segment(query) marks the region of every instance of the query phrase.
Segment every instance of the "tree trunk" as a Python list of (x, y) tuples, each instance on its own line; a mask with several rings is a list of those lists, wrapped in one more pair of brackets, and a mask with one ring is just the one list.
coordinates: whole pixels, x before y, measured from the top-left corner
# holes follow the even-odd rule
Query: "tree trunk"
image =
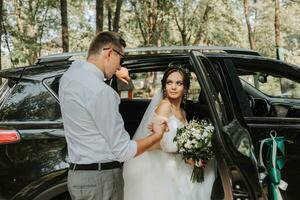
[(21, 17), (21, 7), (20, 7), (18, 2), (16, 1), (18, 0), (14, 0), (15, 12), (17, 13), (15, 14), (17, 19), (17, 23), (18, 31), (21, 33), (23, 33), (23, 21)]
[(183, 22), (182, 22), (183, 24), (181, 28), (181, 26), (176, 13), (176, 8), (174, 8), (174, 16), (177, 27), (181, 35), (182, 41), (182, 45), (185, 46), (187, 45), (187, 34), (185, 22), (185, 13), (186, 9), (184, 7), (183, 10), (183, 18), (182, 16)]
[(96, 33), (104, 31), (103, 30), (103, 0), (96, 0)]
[(150, 90), (150, 95), (153, 96), (154, 96), (155, 92), (155, 88), (157, 79), (157, 72), (154, 72), (153, 77), (153, 78)]
[(60, 1), (61, 5), (61, 19), (62, 35), (62, 44), (63, 52), (69, 52), (69, 40), (68, 25), (67, 8), (67, 0), (62, 0)]
[(142, 23), (142, 17), (140, 17), (139, 12), (139, 11), (136, 4), (137, 4), (136, 2), (132, 1), (131, 0), (131, 5), (133, 6), (135, 13), (135, 15), (138, 25), (139, 28), (142, 36), (143, 38), (144, 44), (142, 45), (147, 45), (147, 27), (145, 27), (145, 30)]
[(249, 4), (248, 0), (244, 0), (244, 13), (247, 26), (248, 33), (248, 37), (250, 45), (251, 50), (252, 49), (256, 49), (255, 41), (254, 39), (254, 35), (251, 25), (249, 17)]
[[(251, 50), (252, 49), (256, 49), (256, 46), (254, 36), (253, 29), (252, 29), (249, 17), (249, 1), (247, 0), (245, 0), (243, 1), (244, 5), (244, 14), (247, 26), (248, 33), (248, 37)], [(257, 75), (253, 75), (254, 83), (255, 88), (259, 88), (259, 84)]]
[(158, 8), (159, 0), (153, 0), (150, 4), (150, 5), (152, 12), (149, 13), (147, 17), (148, 18), (149, 28), (147, 40), (148, 40), (147, 46), (157, 44), (157, 38), (156, 36), (157, 32), (157, 28), (158, 16), (161, 11), (162, 10), (158, 10)]
[[(0, 0), (0, 71), (2, 68), (2, 54), (1, 56), (2, 52), (1, 48), (2, 44), (2, 38), (1, 40), (3, 33), (2, 35), (3, 30), (2, 32), (3, 22), (3, 0)], [(2, 79), (0, 77), (0, 84), (2, 83)]]
[(280, 4), (279, 0), (275, 0), (275, 18), (274, 22), (275, 36), (276, 55), (277, 59), (281, 60), (285, 59), (283, 57), (281, 44), (280, 31)]
[(134, 8), (135, 16), (137, 23), (139, 29), (144, 41), (143, 44), (145, 46), (152, 46), (157, 45), (161, 46), (162, 41), (161, 40), (163, 37), (164, 31), (168, 28), (163, 26), (165, 25), (164, 20), (166, 20), (167, 15), (165, 11), (166, 11), (166, 5), (165, 1), (156, 0), (152, 0), (138, 1), (131, 0), (130, 2), (133, 8)]
[(108, 14), (107, 18), (108, 16), (108, 30), (111, 31), (112, 29), (112, 16), (111, 1), (109, 0), (107, 1), (106, 2), (106, 7)]
[(123, 1), (124, 0), (117, 0), (116, 4), (115, 17), (114, 16), (113, 30), (114, 32), (118, 32), (119, 30), (119, 24), (120, 18), (121, 8)]
[[(279, 0), (275, 0), (275, 13), (274, 22), (275, 38), (276, 54), (276, 58), (279, 60), (284, 60), (284, 58), (281, 45), (280, 30), (280, 4)], [(282, 94), (287, 92), (288, 87), (289, 89), (289, 85), (288, 81), (284, 81), (283, 79), (279, 78), (281, 91)]]
[(202, 18), (202, 22), (203, 22), (201, 26), (200, 26), (194, 41), (193, 44), (194, 45), (198, 45), (203, 38), (203, 35), (204, 31), (202, 31), (206, 28), (204, 28), (207, 23), (209, 19), (209, 17), (208, 16), (212, 9), (213, 9), (212, 5), (210, 5), (210, 2), (208, 2), (204, 13)]

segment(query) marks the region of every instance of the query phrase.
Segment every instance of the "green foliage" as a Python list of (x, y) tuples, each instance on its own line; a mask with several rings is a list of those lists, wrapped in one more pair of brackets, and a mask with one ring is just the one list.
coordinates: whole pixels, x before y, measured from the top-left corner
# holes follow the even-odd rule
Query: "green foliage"
[[(191, 45), (217, 45), (250, 48), (242, 0), (127, 0), (122, 4), (119, 31), (126, 40), (129, 47), (148, 46)], [(62, 52), (60, 8), (59, 1), (51, 0), (24, 0), (4, 1), (3, 10), (4, 24), (7, 34), (3, 38), (8, 41), (2, 42), (3, 54), (11, 56), (15, 66), (34, 63), (37, 57), (47, 54)], [(68, 0), (68, 18), (70, 51), (86, 51), (90, 42), (96, 32), (95, 11), (96, 1)], [(250, 22), (253, 26), (254, 37), (257, 51), (269, 57), (275, 57), (274, 9), (274, 0), (257, 1), (249, 0), (249, 10)], [(300, 11), (299, 0), (281, 1), (280, 8), (281, 23), (280, 29), (282, 46), (285, 50), (285, 58), (291, 62), (300, 63), (300, 18), (296, 17)], [(108, 30), (108, 11), (106, 6), (104, 10), (104, 30)], [(109, 6), (114, 13), (116, 1), (105, 0), (104, 4)], [(8, 52), (7, 42), (12, 52)], [(112, 12), (112, 22), (114, 15)]]
[(55, 12), (56, 8), (56, 4), (54, 0), (40, 1), (31, 1), (17, 1), (7, 2), (3, 5), (7, 10), (7, 15), (4, 23), (6, 27), (7, 33), (11, 38), (13, 52), (11, 54), (14, 64), (30, 64), (34, 63), (36, 59), (40, 54), (42, 47), (41, 42), (42, 44), (43, 37), (48, 27), (50, 21), (54, 19), (54, 16), (50, 15), (51, 11)]

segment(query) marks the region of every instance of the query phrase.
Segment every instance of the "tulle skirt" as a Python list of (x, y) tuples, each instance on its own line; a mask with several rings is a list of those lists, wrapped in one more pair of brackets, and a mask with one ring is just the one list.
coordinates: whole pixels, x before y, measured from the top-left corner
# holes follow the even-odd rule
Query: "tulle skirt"
[(145, 152), (145, 153), (129, 161), (125, 162), (123, 173), (125, 183), (124, 194), (125, 200), (186, 200), (184, 199), (193, 200), (206, 200), (210, 199), (212, 187), (215, 177), (215, 172), (214, 161), (209, 161), (204, 171), (204, 177), (205, 181), (201, 183), (194, 183), (190, 181), (193, 168), (184, 162), (179, 154), (166, 153), (160, 150)]

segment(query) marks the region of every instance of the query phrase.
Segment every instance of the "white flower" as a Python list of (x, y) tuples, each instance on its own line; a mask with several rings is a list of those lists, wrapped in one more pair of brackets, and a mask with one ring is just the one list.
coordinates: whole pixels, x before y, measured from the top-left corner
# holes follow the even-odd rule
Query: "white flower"
[(185, 127), (180, 128), (175, 137), (177, 144), (178, 152), (182, 155), (184, 160), (185, 159), (190, 158), (191, 154), (196, 159), (200, 159), (202, 158), (198, 158), (198, 152), (201, 151), (201, 155), (204, 155), (209, 161), (212, 157), (212, 151), (211, 136), (214, 130), (214, 128), (211, 124), (204, 120), (199, 121), (195, 120), (191, 120)]
[(204, 131), (202, 136), (205, 138), (209, 137), (208, 136), (208, 132), (206, 130)]
[(198, 141), (199, 140), (201, 139), (201, 134), (196, 134), (195, 137)]
[(191, 149), (191, 147), (190, 143), (186, 143), (184, 146), (185, 148), (190, 149)]
[(210, 125), (206, 127), (207, 131), (212, 132), (214, 131), (214, 127), (211, 125)]

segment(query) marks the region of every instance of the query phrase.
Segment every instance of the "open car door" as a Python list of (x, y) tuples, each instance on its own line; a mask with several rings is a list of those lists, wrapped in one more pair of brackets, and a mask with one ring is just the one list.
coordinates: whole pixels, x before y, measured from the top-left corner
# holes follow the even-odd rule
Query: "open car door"
[[(269, 176), (273, 176), (272, 182), (276, 183), (279, 179), (280, 192), (282, 197), (290, 200), (299, 199), (300, 159), (300, 72), (300, 68), (294, 65), (275, 60), (257, 57), (243, 58), (232, 58), (223, 59), (225, 64), (223, 68), (228, 71), (232, 71), (232, 76), (235, 77), (239, 76), (241, 80), (227, 79), (227, 85), (235, 85), (235, 94), (240, 97), (246, 94), (251, 103), (247, 106), (252, 109), (252, 115), (244, 114), (244, 119), (250, 133), (256, 151), (256, 155), (259, 155), (261, 141), (270, 138), (270, 134), (275, 135), (278, 139), (282, 138), (283, 144), (277, 148), (277, 159), (276, 166), (279, 171), (275, 177), (269, 170)], [(259, 83), (256, 87), (251, 85), (246, 85), (244, 80), (250, 74), (258, 74)], [(237, 107), (243, 107), (246, 111), (246, 106), (236, 103)], [(268, 193), (272, 196), (272, 191)], [(284, 185), (283, 181), (288, 183)], [(265, 150), (266, 156), (268, 151)], [(238, 85), (242, 89), (239, 90)], [(268, 162), (266, 158), (265, 164)], [(267, 179), (272, 180), (268, 176)]]
[(214, 68), (212, 64), (204, 55), (197, 51), (190, 51), (190, 57), (191, 63), (194, 68), (195, 73), (204, 92), (206, 100), (208, 104), (210, 112), (211, 120), (215, 128), (215, 132), (212, 138), (212, 143), (217, 163), (218, 175), (221, 179), (224, 195), (223, 199), (265, 199), (258, 175), (258, 169), (251, 138), (242, 116), (235, 112), (234, 103), (230, 97), (230, 88), (226, 88), (226, 84), (222, 82), (221, 74)]

